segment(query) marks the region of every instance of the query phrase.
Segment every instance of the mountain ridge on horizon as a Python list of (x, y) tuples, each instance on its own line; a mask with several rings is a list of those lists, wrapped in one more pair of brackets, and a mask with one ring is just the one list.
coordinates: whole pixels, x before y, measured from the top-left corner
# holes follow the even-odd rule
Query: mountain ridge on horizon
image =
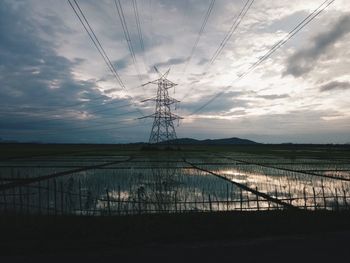
[(201, 140), (190, 138), (180, 138), (163, 142), (159, 143), (162, 144), (168, 143), (173, 144), (197, 144), (195, 145), (201, 144), (214, 145), (212, 144), (220, 145), (224, 145), (243, 144), (261, 144), (259, 143), (251, 140), (239, 138), (237, 137), (231, 137), (231, 138), (211, 139), (205, 139)]

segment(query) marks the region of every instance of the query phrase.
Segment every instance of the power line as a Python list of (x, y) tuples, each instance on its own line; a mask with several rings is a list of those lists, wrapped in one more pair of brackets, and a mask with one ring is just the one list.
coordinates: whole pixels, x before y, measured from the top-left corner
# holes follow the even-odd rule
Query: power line
[[(252, 71), (257, 67), (277, 50), (281, 47), (290, 39), (302, 29), (307, 25), (321, 13), (330, 5), (336, 0), (331, 0), (332, 1), (328, 2), (329, 0), (326, 0), (316, 9), (304, 19), (291, 31), (282, 39), (272, 46), (269, 51), (265, 53), (265, 55), (260, 58), (243, 73), (238, 76), (233, 82), (234, 82), (244, 77)], [(199, 112), (219, 97), (226, 92), (229, 88), (228, 88), (217, 93), (205, 103), (187, 116), (190, 116), (195, 114)]]
[[(112, 72), (112, 74), (116, 79), (118, 83), (126, 93), (128, 92), (126, 87), (123, 82), (115, 68), (115, 67), (109, 58), (104, 49), (101, 43), (97, 37), (94, 31), (76, 0), (73, 0), (75, 7), (71, 1), (71, 0), (67, 0), (76, 15), (83, 26), (89, 37), (92, 41), (94, 45), (102, 57), (110, 71)], [(142, 116), (145, 115), (140, 111), (142, 110), (137, 109)], [(129, 97), (130, 96), (132, 101), (134, 102), (133, 98), (129, 93)]]
[(117, 13), (119, 17), (122, 27), (125, 39), (127, 43), (129, 51), (131, 56), (136, 70), (138, 75), (139, 81), (142, 82), (142, 78), (138, 67), (136, 58), (132, 43), (127, 25), (125, 18), (124, 12), (121, 4), (120, 0), (114, 0), (115, 5), (116, 7)]
[(136, 0), (132, 0), (133, 7), (135, 19), (136, 21), (138, 36), (139, 36), (140, 46), (143, 51), (145, 51), (143, 37), (141, 26), (139, 14), (137, 2)]
[[(238, 15), (234, 17), (233, 22), (230, 28), (226, 34), (224, 38), (212, 56), (205, 71), (207, 73), (210, 67), (216, 60), (221, 53), (224, 48), (242, 21), (246, 14), (248, 12), (254, 1), (255, 0), (247, 0)], [(193, 90), (192, 86), (185, 94), (182, 99), (182, 100), (186, 98)]]
[(69, 3), (87, 33), (95, 46), (104, 60), (107, 66), (114, 76), (119, 84), (123, 89), (126, 89), (119, 75), (115, 69), (114, 65), (111, 62), (105, 51), (89, 23), (87, 19), (79, 5), (76, 0), (73, 0), (74, 3), (76, 7), (75, 8), (71, 1), (72, 0), (68, 0)]
[(307, 25), (322, 12), (330, 5), (336, 0), (332, 0), (328, 3), (326, 3), (330, 0), (325, 0), (322, 4), (305, 18), (291, 31), (282, 39), (273, 46), (271, 48), (264, 56), (260, 57), (258, 61), (257, 61), (252, 65), (251, 65), (247, 71), (239, 76), (239, 78), (241, 78), (248, 74), (264, 61), (269, 57), (278, 49), (282, 46), (290, 39), (302, 29)]
[(197, 37), (192, 48), (189, 56), (187, 59), (183, 72), (185, 73), (188, 65), (192, 58), (196, 50), (200, 39), (203, 33), (208, 20), (212, 11), (213, 7), (215, 3), (215, 0), (211, 0), (210, 4), (206, 13), (200, 29), (198, 33)]
[[(75, 0), (72, 1), (68, 0), (68, 2), (89, 36), (92, 41), (97, 49), (104, 60), (107, 66), (111, 71), (116, 78), (118, 82), (122, 87), (125, 91), (126, 88), (115, 69), (108, 56), (103, 48), (101, 43), (98, 39), (91, 26), (79, 5), (77, 1)], [(54, 118), (56, 119), (42, 120), (35, 122), (37, 123), (45, 123), (59, 120), (63, 120), (66, 118)], [(72, 107), (84, 104), (84, 102), (80, 102), (72, 105), (66, 106), (60, 108), (65, 108)], [(95, 111), (87, 113), (91, 114), (97, 113), (105, 111), (112, 109), (103, 109)], [(103, 106), (109, 104), (120, 103), (120, 101), (113, 101), (99, 106)], [(116, 107), (113, 109), (125, 107), (133, 105), (133, 103), (129, 103), (129, 104)], [(34, 122), (30, 122), (31, 125)], [(73, 1), (74, 3), (76, 5), (73, 5)], [(104, 95), (100, 97), (105, 97)], [(118, 114), (114, 116), (119, 116)], [(26, 124), (25, 122), (21, 124)], [(92, 107), (95, 108), (97, 107)]]
[(144, 42), (141, 25), (140, 18), (139, 10), (138, 7), (137, 0), (132, 0), (133, 9), (136, 22), (138, 36), (142, 53), (143, 64), (144, 64), (146, 72), (148, 72), (148, 65), (146, 55)]
[[(206, 69), (205, 72), (207, 72), (209, 68), (215, 61), (222, 51), (234, 33), (245, 16), (247, 12), (248, 12), (254, 1), (255, 0), (247, 0), (243, 7), (238, 15), (234, 17), (234, 21), (229, 30), (226, 34), (224, 38), (212, 56)], [(181, 100), (185, 99), (193, 90), (192, 86), (185, 94), (182, 98)]]
[(232, 25), (217, 49), (212, 56), (209, 63), (210, 63), (210, 65), (214, 63), (217, 58), (221, 53), (224, 48), (242, 21), (246, 14), (248, 12), (254, 1), (255, 0), (247, 0), (245, 4), (238, 15), (238, 16), (235, 17)]

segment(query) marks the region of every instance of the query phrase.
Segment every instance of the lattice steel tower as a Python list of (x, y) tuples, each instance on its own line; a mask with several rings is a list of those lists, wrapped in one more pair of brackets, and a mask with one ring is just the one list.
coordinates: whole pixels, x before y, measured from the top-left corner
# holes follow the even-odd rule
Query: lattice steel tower
[(152, 129), (149, 139), (149, 143), (157, 143), (165, 141), (173, 140), (177, 138), (173, 120), (183, 119), (181, 117), (171, 112), (171, 106), (179, 101), (169, 96), (168, 91), (170, 89), (177, 85), (166, 78), (170, 70), (170, 69), (164, 74), (160, 74), (156, 66), (155, 69), (160, 76), (160, 78), (142, 85), (154, 84), (158, 85), (157, 93), (156, 97), (144, 100), (143, 102), (148, 101), (155, 101), (156, 103), (155, 113), (148, 116), (145, 116), (139, 119), (148, 118), (154, 118)]

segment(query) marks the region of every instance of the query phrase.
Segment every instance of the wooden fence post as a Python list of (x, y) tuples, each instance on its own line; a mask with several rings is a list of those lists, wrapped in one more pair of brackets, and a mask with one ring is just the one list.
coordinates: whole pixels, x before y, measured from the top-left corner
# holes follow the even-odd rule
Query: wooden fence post
[(20, 203), (20, 214), (23, 214), (23, 197), (22, 188), (20, 185), (19, 189), (19, 193)]
[(194, 202), (194, 211), (198, 212), (199, 209), (197, 209), (198, 207), (196, 195), (194, 195), (194, 199), (193, 204)]
[(245, 210), (250, 211), (250, 204), (249, 193), (248, 191), (246, 195), (247, 197), (247, 209)]
[[(29, 212), (30, 198), (29, 188), (28, 184), (25, 189), (26, 189), (26, 213), (28, 216)], [(27, 180), (29, 176), (27, 175), (29, 174), (26, 174), (26, 178)]]
[(118, 185), (118, 208), (117, 206), (118, 211), (118, 215), (122, 214), (121, 213), (121, 194), (120, 185)]
[(240, 211), (244, 210), (243, 209), (243, 193), (241, 187), (240, 189)]
[(53, 183), (54, 181), (54, 211), (56, 217), (57, 214), (57, 186), (56, 179), (54, 179)]
[(51, 214), (50, 213), (50, 190), (49, 192), (50, 188), (49, 185), (49, 180), (47, 180), (47, 205), (46, 203), (47, 207), (47, 215)]
[(346, 208), (347, 209), (348, 209), (348, 205), (346, 197), (346, 192), (344, 188), (343, 189), (343, 196), (344, 204)]
[[(256, 199), (257, 205), (257, 210), (259, 211), (260, 210), (259, 203), (259, 197), (256, 193), (256, 195), (257, 201)], [(257, 186), (255, 190), (256, 190), (257, 193), (258, 191), (258, 187)]]
[(12, 188), (12, 199), (13, 211), (17, 213), (16, 198), (16, 188)]
[(324, 207), (325, 211), (327, 208), (326, 199), (325, 195), (324, 188), (323, 180), (321, 180), (321, 186), (323, 199)]
[(6, 194), (7, 196), (6, 191), (3, 191), (3, 195), (4, 207), (4, 213), (7, 213), (7, 199)]
[(315, 191), (314, 187), (312, 188), (313, 192), (314, 206), (314, 210), (317, 210), (317, 204)]
[(41, 192), (41, 181), (38, 181), (38, 199), (39, 213), (41, 216), (42, 212), (42, 207)]
[(207, 212), (207, 203), (205, 199), (205, 193), (203, 188), (202, 192), (202, 196), (203, 206)]
[(335, 199), (336, 207), (336, 211), (339, 211), (339, 207), (338, 196), (337, 190), (335, 187)]
[[(278, 199), (278, 195), (277, 186), (275, 186), (275, 198)], [(280, 205), (276, 204), (277, 206), (277, 210), (279, 210), (279, 206)]]
[(228, 212), (229, 208), (229, 186), (230, 185), (226, 184), (226, 198), (227, 204), (226, 209)]
[(218, 199), (216, 194), (214, 192), (214, 196), (216, 200), (216, 205), (217, 203), (215, 211), (220, 211), (220, 203)]
[(60, 201), (61, 205), (61, 215), (65, 214), (64, 213), (64, 196), (63, 187), (63, 183), (61, 180), (60, 185), (60, 191), (61, 189), (60, 193), (61, 191), (60, 195), (61, 199)]
[(111, 210), (110, 205), (109, 192), (107, 187), (106, 190), (107, 203), (108, 213), (110, 217), (111, 215)]
[(234, 202), (236, 195), (234, 192), (234, 188), (233, 186), (235, 185), (231, 184), (230, 199), (230, 210), (235, 210), (236, 208), (236, 203)]
[(174, 198), (175, 214), (176, 212), (177, 214), (177, 191), (175, 191)]
[(80, 215), (84, 214), (83, 213), (82, 200), (81, 182), (81, 181), (79, 178), (78, 188), (79, 186), (79, 205)]
[(138, 203), (138, 214), (141, 214), (141, 201), (140, 192), (138, 189), (137, 193)]
[(212, 205), (211, 198), (210, 194), (208, 195), (209, 201), (210, 212), (212, 212)]
[(304, 186), (303, 190), (304, 204), (304, 209), (307, 210), (307, 200), (306, 193), (306, 189)]
[(292, 206), (292, 198), (290, 186), (290, 183), (288, 183), (288, 192), (289, 198), (289, 202)]

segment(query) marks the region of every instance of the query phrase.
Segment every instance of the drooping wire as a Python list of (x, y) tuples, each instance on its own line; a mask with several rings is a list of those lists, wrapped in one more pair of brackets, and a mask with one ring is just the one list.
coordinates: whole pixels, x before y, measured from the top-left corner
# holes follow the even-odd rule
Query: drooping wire
[(209, 18), (212, 11), (213, 7), (215, 3), (215, 0), (211, 0), (210, 4), (206, 13), (200, 29), (197, 36), (193, 46), (192, 47), (190, 54), (186, 61), (186, 63), (183, 70), (183, 73), (185, 73), (190, 62), (197, 48), (199, 42), (203, 33)]
[[(101, 43), (98, 39), (85, 15), (76, 0), (68, 0), (69, 5), (71, 6), (74, 12), (83, 26), (88, 35), (104, 60), (107, 66), (115, 77), (119, 85), (126, 91), (126, 87), (120, 78), (114, 66), (111, 62), (103, 47)], [(34, 122), (30, 122), (30, 124), (37, 123), (45, 123), (53, 121), (62, 120), (66, 120), (66, 118), (50, 118), (52, 119), (41, 120)], [(125, 112), (118, 114), (114, 114), (114, 117), (119, 116), (126, 115), (137, 112), (141, 113), (143, 115), (141, 111), (138, 109), (135, 111), (131, 111)], [(89, 115), (113, 109), (101, 109), (103, 110), (98, 110), (87, 112)], [(79, 105), (84, 104), (84, 102), (80, 102), (72, 105), (64, 106), (59, 109), (70, 107), (73, 107)], [(122, 105), (112, 108), (115, 109), (124, 107), (128, 107), (135, 104), (133, 103), (135, 102), (124, 105)], [(112, 101), (98, 106), (103, 107), (108, 104), (120, 103), (120, 101)], [(101, 117), (91, 119), (90, 117), (89, 121), (100, 118), (100, 119), (104, 119)], [(90, 110), (95, 107), (87, 109), (86, 111)], [(105, 97), (104, 95), (100, 97)], [(24, 122), (20, 124), (25, 124)]]
[(138, 66), (136, 57), (132, 43), (129, 31), (127, 25), (124, 13), (120, 0), (114, 0), (115, 5), (117, 12), (119, 18), (121, 23), (125, 39), (127, 43), (129, 51), (131, 56), (140, 82), (142, 82), (142, 78)]
[(141, 49), (144, 51), (145, 51), (143, 37), (141, 25), (140, 20), (139, 13), (138, 9), (137, 0), (132, 0), (132, 2), (134, 13), (135, 18), (136, 22), (138, 35)]
[[(277, 50), (281, 47), (296, 34), (301, 30), (307, 25), (321, 13), (330, 5), (336, 0), (327, 1), (330, 0), (326, 0), (317, 8), (310, 14), (304, 19), (292, 30), (283, 38), (275, 44), (266, 52), (264, 56), (261, 57), (253, 64), (243, 73), (239, 75), (236, 79), (234, 79), (232, 83), (244, 77), (251, 72), (263, 62), (268, 58)], [(193, 115), (201, 111), (219, 97), (231, 88), (230, 87), (217, 93), (201, 106), (192, 112), (187, 116)]]
[(149, 65), (148, 65), (145, 48), (144, 41), (141, 24), (140, 19), (140, 15), (138, 7), (137, 0), (132, 0), (133, 9), (136, 22), (137, 29), (139, 41), (140, 43), (140, 47), (142, 51), (142, 56), (146, 72), (148, 72)]
[(114, 66), (111, 62), (105, 51), (89, 23), (81, 8), (76, 0), (73, 0), (75, 7), (74, 6), (71, 1), (72, 0), (68, 0), (69, 3), (79, 20), (83, 26), (88, 35), (104, 60), (107, 66), (114, 76), (119, 84), (123, 89), (126, 89), (124, 84), (116, 70)]
[(238, 15), (238, 16), (235, 17), (233, 22), (229, 30), (226, 34), (224, 38), (217, 49), (212, 56), (209, 63), (212, 65), (221, 53), (224, 48), (242, 21), (246, 14), (248, 12), (254, 1), (255, 0), (247, 0), (245, 4)]
[[(76, 15), (83, 26), (89, 37), (92, 41), (94, 45), (102, 57), (110, 71), (112, 72), (112, 74), (116, 79), (118, 83), (131, 99), (133, 102), (133, 104), (135, 104), (133, 96), (130, 95), (125, 85), (117, 72), (115, 67), (109, 58), (102, 45), (95, 33), (88, 20), (76, 0), (70, 1), (72, 0), (68, 0), (68, 2)], [(144, 115), (141, 110), (137, 109), (141, 115)]]
[[(240, 23), (241, 23), (247, 12), (248, 12), (254, 1), (255, 0), (247, 0), (243, 7), (238, 15), (239, 16), (234, 17), (234, 21), (229, 30), (220, 44), (212, 56), (207, 67), (205, 71), (205, 73), (207, 73), (209, 68), (215, 61), (222, 51), (238, 27)], [(192, 87), (188, 89), (188, 90), (184, 95), (181, 100), (182, 101), (183, 100), (192, 92), (193, 88)]]

